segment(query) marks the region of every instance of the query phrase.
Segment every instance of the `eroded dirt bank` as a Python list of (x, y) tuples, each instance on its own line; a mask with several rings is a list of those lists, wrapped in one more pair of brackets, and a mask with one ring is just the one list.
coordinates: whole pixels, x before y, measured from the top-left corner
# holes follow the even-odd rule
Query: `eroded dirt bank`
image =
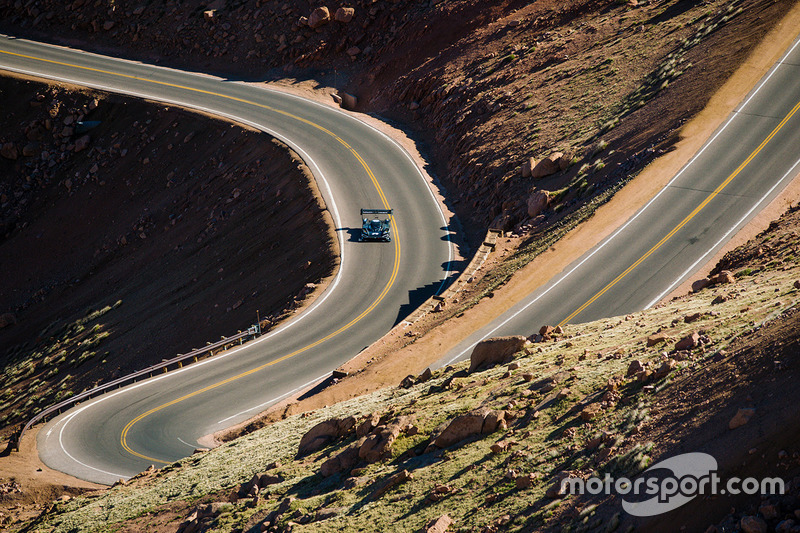
[(296, 296), (315, 291), (306, 284), (321, 282), (334, 271), (337, 255), (323, 202), (309, 184), (310, 174), (297, 156), (265, 134), (186, 111), (122, 97), (16, 79), (0, 78), (3, 106), (0, 163), (0, 260), (3, 272), (0, 281), (0, 358), (3, 367), (0, 428), (17, 424), (34, 410), (109, 378), (120, 376), (255, 324), (258, 310), (265, 327), (296, 305)]

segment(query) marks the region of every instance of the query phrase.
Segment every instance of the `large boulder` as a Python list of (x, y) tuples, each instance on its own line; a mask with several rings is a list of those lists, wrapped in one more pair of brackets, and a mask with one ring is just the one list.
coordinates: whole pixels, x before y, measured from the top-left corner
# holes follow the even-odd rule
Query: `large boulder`
[(529, 217), (533, 218), (539, 215), (549, 207), (550, 197), (547, 191), (534, 189), (531, 193), (527, 200), (527, 213)]
[(432, 444), (439, 448), (443, 448), (451, 446), (472, 436), (492, 433), (500, 427), (506, 427), (505, 415), (505, 411), (497, 411), (484, 407), (459, 416), (452, 420), (442, 432), (434, 439)]
[(315, 9), (308, 18), (307, 25), (313, 29), (318, 28), (330, 22), (331, 18), (329, 9), (324, 6)]
[(556, 173), (561, 170), (560, 165), (560, 160), (564, 154), (560, 152), (556, 152), (541, 160), (532, 170), (531, 177), (535, 179), (542, 178)]
[(321, 422), (309, 430), (302, 438), (299, 444), (297, 456), (300, 457), (313, 453), (322, 449), (331, 443), (344, 436), (353, 430), (356, 424), (356, 417), (348, 417), (343, 419), (332, 419)]
[(480, 368), (487, 368), (494, 365), (504, 363), (512, 359), (514, 354), (522, 350), (527, 341), (526, 337), (517, 335), (517, 336), (496, 337), (479, 342), (474, 348), (470, 357), (471, 362), (469, 371), (470, 373)]

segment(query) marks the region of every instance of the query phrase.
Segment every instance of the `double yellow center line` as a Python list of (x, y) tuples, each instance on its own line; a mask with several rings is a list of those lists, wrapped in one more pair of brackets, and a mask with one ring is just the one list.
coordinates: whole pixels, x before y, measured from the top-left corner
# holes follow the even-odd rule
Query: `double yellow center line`
[[(350, 328), (374, 310), (384, 298), (393, 285), (399, 272), (401, 249), (399, 236), (395, 219), (391, 218), (391, 223), (394, 234), (394, 241), (395, 256), (393, 268), (389, 279), (377, 298), (360, 314), (332, 333), (306, 346), (272, 361), (205, 387), (153, 408), (141, 414), (126, 424), (120, 435), (120, 445), (129, 453), (140, 458), (164, 464), (169, 462), (147, 456), (132, 449), (127, 442), (127, 436), (134, 425), (143, 419), (161, 410), (203, 393), (207, 392), (265, 369), (309, 350), (335, 337)], [(261, 108), (315, 128), (333, 138), (347, 149), (359, 162), (369, 177), (379, 196), (384, 208), (389, 209), (390, 205), (375, 174), (360, 154), (341, 137), (321, 125), (283, 110), (241, 98), (212, 91), (101, 69), (79, 65), (28, 55), (0, 50), (2, 54), (111, 76), (213, 96)]]
[(698, 214), (738, 176), (775, 136), (796, 113), (800, 108), (799, 101), (782, 120), (750, 155), (712, 192), (690, 213), (676, 226), (641, 257), (582, 305), (563, 320), (558, 325), (562, 326), (567, 323), (611, 289), (660, 248)]

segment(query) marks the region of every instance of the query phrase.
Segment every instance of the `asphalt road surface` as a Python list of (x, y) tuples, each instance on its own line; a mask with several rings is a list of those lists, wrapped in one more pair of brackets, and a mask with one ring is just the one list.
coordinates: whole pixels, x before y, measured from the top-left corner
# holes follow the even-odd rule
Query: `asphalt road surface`
[(436, 367), (468, 358), (477, 341), (494, 336), (537, 333), (542, 325), (578, 323), (640, 311), (655, 304), (700, 268), (783, 189), (800, 171), (800, 43), (799, 39), (754, 88), (726, 121), (680, 172), (644, 207), (610, 236), (544, 285), (487, 326), (475, 332), (442, 357)]
[[(452, 256), (447, 223), (430, 189), (409, 155), (388, 137), (338, 109), (276, 91), (217, 78), (139, 64), (0, 36), (0, 68), (186, 106), (245, 122), (284, 140), (302, 156), (313, 172), (337, 226), (343, 258), (336, 279), (311, 308), (285, 326), (234, 351), (81, 404), (45, 426), (38, 435), (39, 454), (48, 466), (88, 480), (107, 484), (134, 475), (152, 464), (159, 466), (192, 454), (200, 437), (246, 419), (298, 388), (322, 378), (380, 337), (429, 296), (437, 292), (448, 277)], [(395, 209), (392, 243), (358, 243), (361, 207)]]
[[(285, 329), (259, 339), (240, 350), (122, 390), (80, 406), (45, 426), (39, 433), (39, 452), (48, 465), (84, 478), (107, 483), (133, 474), (150, 464), (172, 461), (191, 452), (198, 437), (239, 421), (300, 386), (324, 375), (389, 329), (405, 311), (414, 295), (429, 294), (446, 273), (449, 250), (443, 221), (422, 179), (406, 155), (382, 135), (334, 110), (295, 98), (225, 81), (0, 38), (0, 64), (10, 68), (70, 79), (79, 83), (176, 102), (247, 119), (290, 143), (310, 164), (340, 227), (358, 227), (358, 207), (381, 207), (384, 200), (395, 209), (399, 245), (361, 245), (344, 241), (344, 258), (339, 277), (320, 302)], [(582, 322), (648, 308), (689, 276), (777, 194), (800, 169), (800, 47), (795, 44), (695, 157), (655, 198), (610, 237), (488, 327), (473, 334), (442, 359), (439, 364), (465, 358), (479, 339), (502, 334), (530, 334), (544, 324)], [(65, 63), (99, 69), (86, 70)], [(30, 57), (8, 55), (7, 50)]]

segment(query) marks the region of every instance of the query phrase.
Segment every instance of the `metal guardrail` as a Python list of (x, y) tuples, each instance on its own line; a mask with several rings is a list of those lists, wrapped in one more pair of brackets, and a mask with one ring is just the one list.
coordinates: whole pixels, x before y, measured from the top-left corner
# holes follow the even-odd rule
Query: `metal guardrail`
[(98, 394), (130, 382), (134, 382), (143, 376), (152, 377), (155, 372), (167, 373), (169, 367), (175, 365), (181, 368), (184, 362), (191, 359), (195, 363), (200, 356), (206, 353), (236, 343), (242, 344), (244, 338), (251, 336), (254, 338), (260, 334), (260, 325), (253, 325), (245, 332), (228, 337), (199, 349), (195, 349), (186, 354), (180, 354), (173, 358), (132, 373), (73, 396), (38, 413), (27, 422), (16, 436), (11, 438), (13, 443), (10, 447), (18, 451), (21, 440), (27, 430), (40, 421), (55, 413), (59, 413), (64, 409), (75, 405)]

